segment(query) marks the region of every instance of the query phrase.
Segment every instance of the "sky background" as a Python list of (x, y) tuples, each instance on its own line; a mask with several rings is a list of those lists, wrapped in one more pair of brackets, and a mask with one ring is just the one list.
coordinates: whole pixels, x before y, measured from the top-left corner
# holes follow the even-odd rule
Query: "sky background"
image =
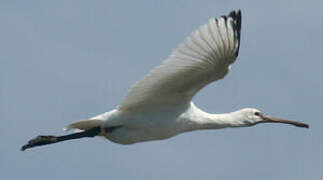
[[(55, 1), (39, 0), (22, 1), (16, 0), (2, 0), (0, 4), (0, 157), (1, 179), (79, 179), (116, 179), (120, 180), (139, 179), (219, 179), (223, 180), (244, 179), (283, 180), (318, 180), (323, 178), (323, 120), (322, 115), (323, 109), (323, 29), (322, 0), (297, 1), (293, 0), (250, 1), (218, 0), (192, 1), (193, 0), (163, 1), (143, 0), (139, 1), (93, 0), (59, 0)], [(129, 86), (161, 62), (184, 38), (201, 25), (207, 23), (209, 18), (227, 14), (232, 10), (240, 8), (243, 12), (241, 48), (238, 59), (225, 79), (209, 85), (194, 98), (196, 105), (208, 112), (217, 113), (229, 112), (246, 107), (255, 107), (270, 115), (306, 122), (310, 124), (310, 130), (286, 125), (264, 124), (249, 128), (198, 131), (182, 134), (170, 139), (124, 146), (99, 138), (76, 140), (28, 150), (23, 153), (18, 149), (30, 139), (40, 134), (64, 134), (62, 128), (71, 122), (88, 118), (116, 107), (123, 98)]]

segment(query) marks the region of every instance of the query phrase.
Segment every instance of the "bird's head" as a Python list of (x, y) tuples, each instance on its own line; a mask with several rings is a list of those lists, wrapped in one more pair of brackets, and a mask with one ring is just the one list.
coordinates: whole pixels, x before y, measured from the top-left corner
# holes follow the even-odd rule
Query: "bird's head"
[(238, 119), (242, 120), (243, 125), (248, 126), (253, 126), (257, 124), (266, 123), (280, 123), (293, 125), (298, 127), (309, 128), (309, 125), (305, 123), (294, 121), (278, 118), (273, 117), (266, 115), (260, 111), (256, 109), (252, 108), (247, 108), (234, 112), (235, 116), (238, 116)]

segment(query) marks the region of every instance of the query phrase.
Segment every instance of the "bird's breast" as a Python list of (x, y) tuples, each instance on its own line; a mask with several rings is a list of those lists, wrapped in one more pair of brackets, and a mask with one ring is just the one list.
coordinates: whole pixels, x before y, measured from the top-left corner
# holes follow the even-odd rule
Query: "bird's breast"
[(110, 140), (117, 143), (122, 144), (131, 144), (139, 142), (154, 140), (164, 139), (169, 138), (178, 134), (182, 131), (183, 122), (181, 122), (180, 113), (175, 113), (171, 111), (165, 112), (160, 111), (156, 112), (151, 111), (149, 112), (132, 114), (128, 119), (123, 121), (124, 122), (121, 127), (115, 129), (110, 133), (105, 133), (104, 136)]

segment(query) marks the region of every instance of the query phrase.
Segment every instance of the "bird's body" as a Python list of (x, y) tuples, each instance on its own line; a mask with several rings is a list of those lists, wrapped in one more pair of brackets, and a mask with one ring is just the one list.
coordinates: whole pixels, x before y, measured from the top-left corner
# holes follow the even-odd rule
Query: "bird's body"
[(238, 56), (240, 44), (241, 18), (241, 11), (233, 11), (228, 15), (210, 19), (209, 23), (202, 26), (196, 31), (191, 34), (183, 43), (178, 46), (164, 62), (139, 81), (132, 86), (122, 102), (117, 108), (113, 110), (94, 117), (90, 119), (73, 123), (66, 127), (66, 130), (73, 129), (80, 129), (82, 132), (64, 136), (40, 136), (30, 141), (22, 148), (23, 150), (31, 147), (73, 139), (85, 137), (103, 136), (114, 142), (122, 144), (131, 144), (144, 141), (164, 139), (169, 138), (181, 133), (201, 129), (216, 129), (230, 127), (239, 127), (252, 126), (259, 123), (283, 123), (290, 124), (301, 127), (308, 127), (308, 125), (303, 123), (273, 118), (262, 114), (258, 109), (248, 108), (225, 114), (209, 114), (196, 107), (191, 100), (198, 91), (210, 83), (223, 78), (229, 71), (231, 65)]
[[(192, 103), (186, 104), (166, 107), (162, 109), (156, 108), (144, 109), (141, 111), (134, 111), (120, 110), (116, 109), (97, 116), (92, 119), (101, 121), (101, 126), (105, 128), (102, 132), (102, 135), (114, 142), (122, 144), (131, 144), (144, 141), (164, 139), (169, 138), (181, 133), (198, 129), (211, 128), (211, 123), (213, 129), (229, 127), (230, 125), (226, 118), (230, 118), (230, 114), (220, 114), (214, 115), (203, 112)], [(110, 127), (117, 127), (111, 129)]]
[[(122, 144), (130, 144), (145, 141), (163, 139), (171, 137), (176, 135), (181, 132), (183, 132), (189, 128), (190, 121), (187, 119), (185, 119), (185, 114), (187, 114), (189, 110), (185, 106), (180, 109), (177, 106), (173, 109), (169, 109), (159, 110), (155, 109), (139, 111), (126, 111), (114, 110), (107, 113), (103, 115), (102, 126), (106, 128), (102, 131), (102, 135), (108, 139), (114, 142)], [(118, 127), (111, 130), (110, 129), (112, 123), (113, 125), (115, 121), (116, 125), (111, 127)]]

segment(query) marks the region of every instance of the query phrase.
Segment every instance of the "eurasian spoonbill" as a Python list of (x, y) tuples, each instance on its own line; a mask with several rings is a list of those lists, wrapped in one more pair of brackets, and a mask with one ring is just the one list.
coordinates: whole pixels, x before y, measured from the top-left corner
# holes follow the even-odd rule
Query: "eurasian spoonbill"
[(239, 53), (241, 22), (241, 11), (231, 11), (229, 15), (210, 19), (208, 24), (203, 25), (196, 31), (191, 34), (183, 43), (179, 45), (163, 63), (152, 71), (141, 80), (137, 82), (132, 86), (122, 102), (116, 109), (110, 111), (96, 116), (87, 120), (79, 121), (68, 125), (64, 130), (77, 129), (81, 131), (63, 136), (39, 136), (31, 140), (21, 148), (23, 150), (37, 146), (54, 143), (67, 140), (88, 137), (103, 136), (116, 143), (123, 144), (131, 144), (145, 141), (166, 139), (181, 133), (201, 129), (217, 129), (231, 127), (247, 127), (262, 123), (283, 123), (308, 128), (309, 126), (304, 123), (281, 119), (268, 116), (256, 109), (250, 108), (242, 109), (234, 112), (221, 114), (211, 114), (203, 111), (196, 106), (191, 100), (197, 92), (209, 83), (223, 78), (229, 72), (231, 64), (233, 64)]

